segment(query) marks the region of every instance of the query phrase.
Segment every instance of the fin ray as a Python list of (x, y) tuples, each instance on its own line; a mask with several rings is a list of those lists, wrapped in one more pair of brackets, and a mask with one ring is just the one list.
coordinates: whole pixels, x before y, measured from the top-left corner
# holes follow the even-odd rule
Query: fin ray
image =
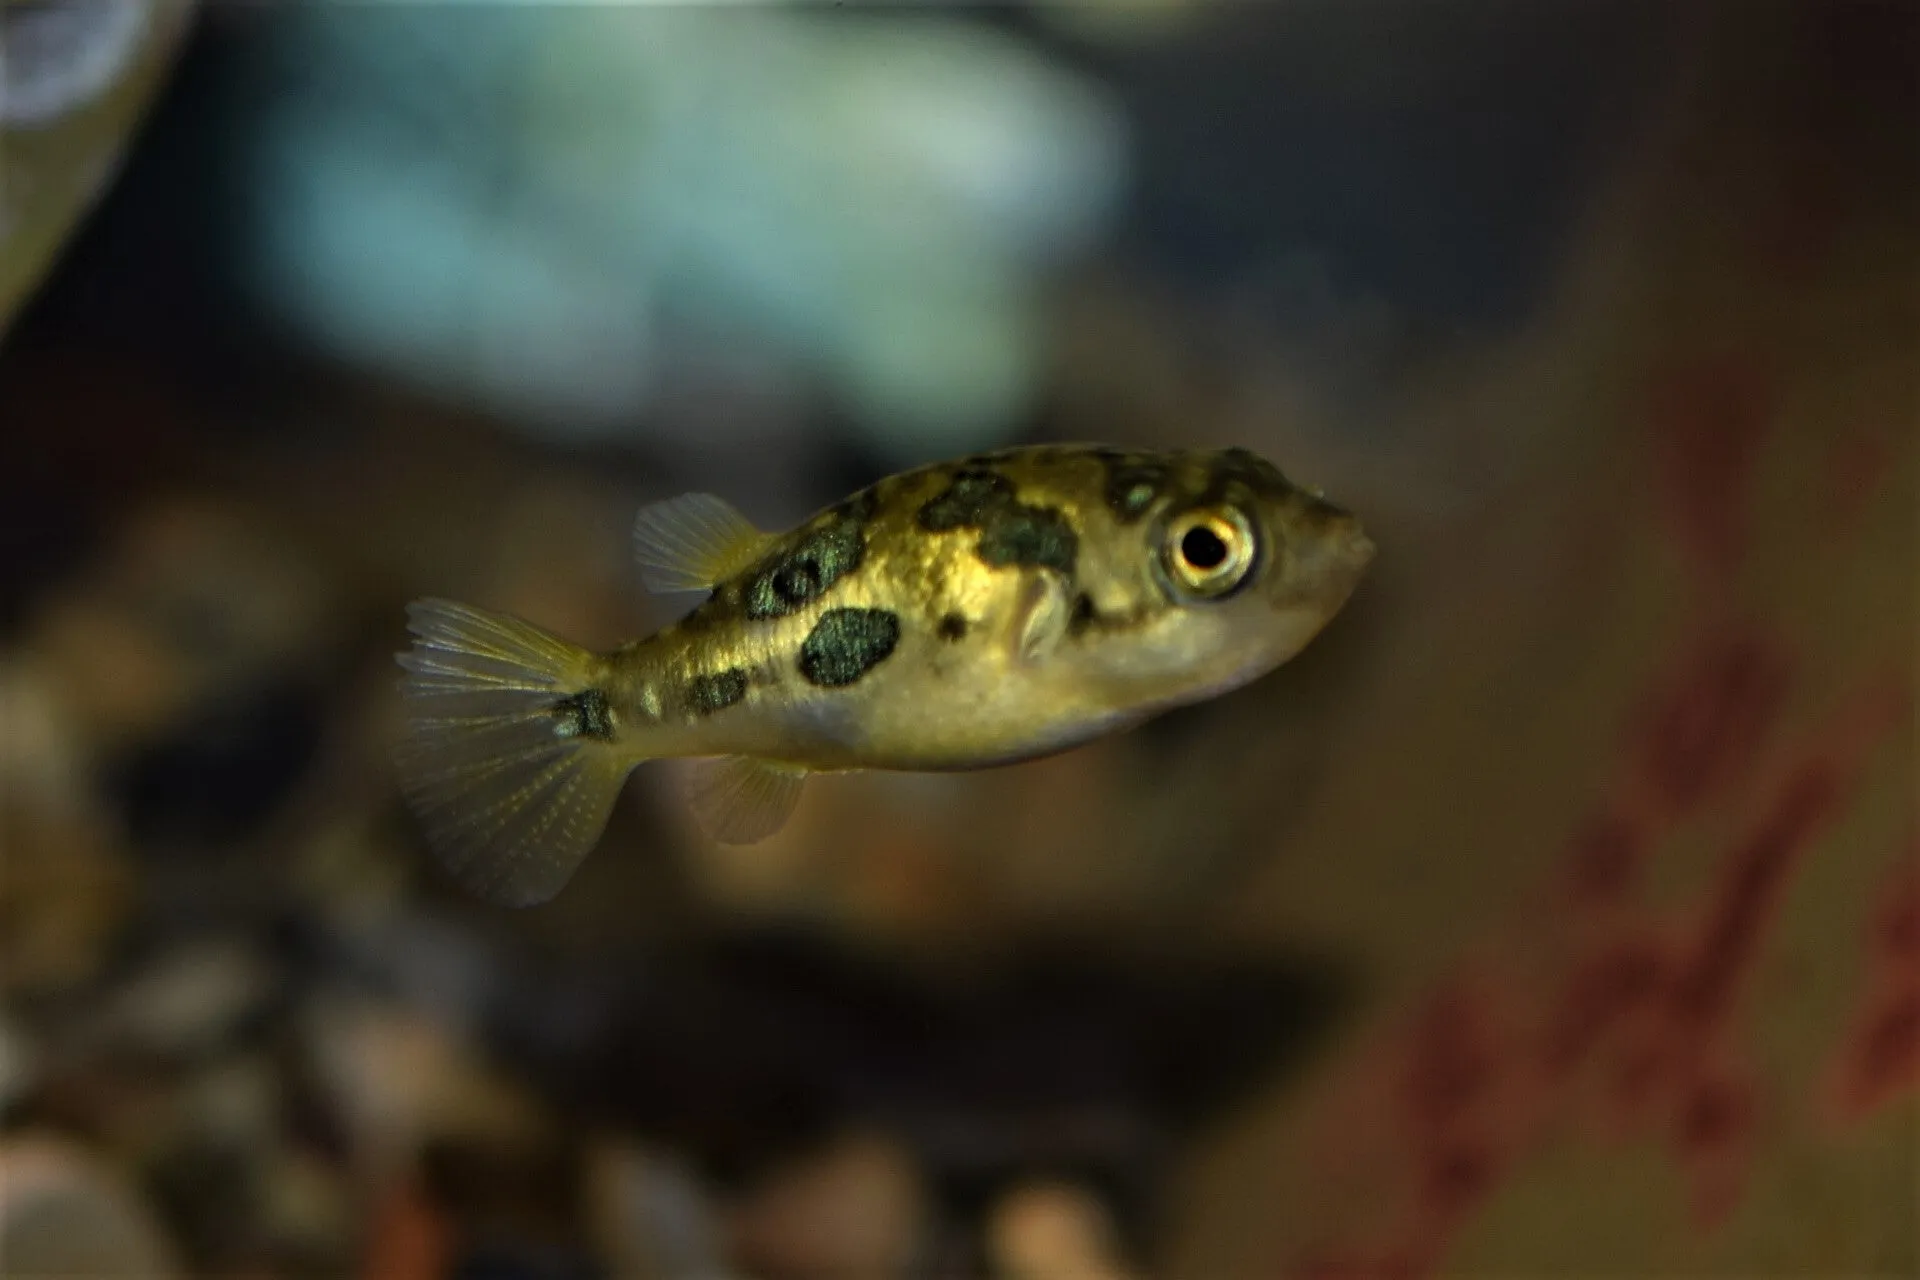
[(650, 591), (661, 593), (707, 589), (735, 575), (762, 556), (775, 539), (755, 527), (733, 505), (710, 493), (689, 493), (644, 506), (634, 519), (634, 551), (643, 581)]
[(799, 801), (807, 775), (805, 770), (745, 756), (701, 758), (691, 761), (685, 784), (685, 796), (699, 823), (711, 838), (723, 844), (747, 845), (767, 838), (783, 827)]
[(1019, 589), (1010, 618), (1009, 637), (1014, 655), (1021, 664), (1032, 664), (1043, 660), (1057, 648), (1066, 631), (1070, 613), (1064, 584), (1056, 574), (1029, 569)]
[(446, 601), (422, 600), (408, 607), (414, 650), (399, 656), (407, 716), (406, 737), (394, 755), (402, 787), (441, 863), (460, 884), (487, 900), (507, 905), (528, 905), (548, 900), (562, 888), (599, 838), (636, 757), (609, 744), (556, 732), (555, 700), (592, 685), (593, 655), (524, 622)]

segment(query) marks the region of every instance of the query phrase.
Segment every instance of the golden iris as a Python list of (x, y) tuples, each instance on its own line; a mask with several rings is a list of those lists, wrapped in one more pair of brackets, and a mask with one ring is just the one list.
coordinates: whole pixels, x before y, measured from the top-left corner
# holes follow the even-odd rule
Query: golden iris
[(1169, 521), (1164, 548), (1169, 577), (1180, 594), (1199, 599), (1215, 599), (1230, 593), (1244, 582), (1254, 564), (1257, 546), (1255, 531), (1246, 516), (1234, 507), (1188, 511)]

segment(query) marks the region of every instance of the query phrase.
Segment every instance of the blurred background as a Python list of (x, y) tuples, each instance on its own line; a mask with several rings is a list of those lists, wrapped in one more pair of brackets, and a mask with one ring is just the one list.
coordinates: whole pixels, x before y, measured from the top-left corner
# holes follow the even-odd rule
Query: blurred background
[[(1893, 1276), (1920, 1271), (1920, 836), (1915, 821), (1916, 499), (1920, 494), (1920, 11), (1905, 3), (1087, 0), (1068, 6), (195, 5), (186, 0), (0, 0), (0, 1272), (7, 1275), (792, 1280), (1668, 1275)], [(1244, 691), (1055, 759), (972, 775), (826, 779), (780, 837), (745, 849), (706, 843), (655, 770), (640, 770), (603, 846), (551, 905), (490, 909), (452, 888), (427, 856), (387, 768), (407, 600), (450, 595), (607, 647), (672, 620), (628, 566), (628, 522), (641, 502), (705, 488), (778, 528), (892, 469), (1012, 442), (1254, 448), (1363, 515), (1382, 552), (1348, 611), (1297, 661)]]

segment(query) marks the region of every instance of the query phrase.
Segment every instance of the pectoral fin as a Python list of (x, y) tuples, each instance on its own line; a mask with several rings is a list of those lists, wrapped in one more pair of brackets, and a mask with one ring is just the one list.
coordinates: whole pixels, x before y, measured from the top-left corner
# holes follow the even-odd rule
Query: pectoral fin
[(1009, 621), (1008, 642), (1019, 662), (1029, 664), (1042, 660), (1053, 651), (1067, 631), (1071, 613), (1064, 582), (1058, 575), (1042, 570), (1028, 570), (1020, 586)]

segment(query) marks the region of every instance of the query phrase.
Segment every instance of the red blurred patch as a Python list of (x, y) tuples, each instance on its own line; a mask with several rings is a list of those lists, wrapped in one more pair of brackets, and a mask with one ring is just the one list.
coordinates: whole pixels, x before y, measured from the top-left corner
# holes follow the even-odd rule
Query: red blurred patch
[(1780, 646), (1755, 627), (1715, 631), (1698, 643), (1658, 685), (1640, 720), (1631, 754), (1636, 761), (1639, 779), (1659, 817), (1669, 818), (1687, 815), (1729, 791), (1747, 776), (1776, 721), (1792, 683), (1792, 663)]
[(1460, 986), (1436, 993), (1417, 1022), (1407, 1054), (1405, 1088), (1408, 1116), (1416, 1127), (1442, 1130), (1459, 1122), (1472, 1107), (1485, 1098), (1503, 1045), (1499, 1043), (1487, 1005)]
[(1749, 491), (1759, 451), (1772, 416), (1775, 394), (1764, 370), (1755, 361), (1730, 357), (1686, 362), (1654, 375), (1649, 390), (1649, 414), (1667, 519), (1696, 570), (1713, 582), (1727, 577), (1744, 557), (1748, 544)]
[(1723, 1019), (1733, 986), (1754, 960), (1762, 931), (1777, 912), (1784, 881), (1814, 835), (1837, 812), (1842, 796), (1841, 781), (1824, 760), (1804, 765), (1785, 783), (1759, 825), (1731, 854), (1691, 963), (1676, 986), (1676, 1014), (1682, 1023), (1704, 1030)]
[(1489, 1145), (1467, 1141), (1461, 1141), (1440, 1147), (1429, 1153), (1422, 1170), (1422, 1200), (1425, 1207), (1437, 1216), (1450, 1219), (1474, 1207), (1492, 1189), (1499, 1169), (1497, 1157)]
[(1690, 1210), (1696, 1226), (1708, 1230), (1722, 1223), (1737, 1205), (1748, 1178), (1755, 1144), (1754, 1139), (1758, 1109), (1751, 1084), (1725, 1067), (1702, 1069), (1690, 1082), (1674, 1107), (1670, 1139), (1677, 1157), (1690, 1176)]
[(1403, 1132), (1413, 1154), (1410, 1219), (1387, 1256), (1408, 1259), (1417, 1274), (1428, 1274), (1453, 1236), (1507, 1176), (1524, 1135), (1533, 1089), (1525, 1077), (1532, 1067), (1527, 1038), (1514, 1024), (1514, 1013), (1490, 979), (1469, 975), (1438, 990), (1416, 1017), (1406, 1043), (1402, 1084)]
[[(1892, 676), (1870, 682), (1821, 728), (1760, 798), (1751, 826), (1729, 844), (1697, 908), (1674, 921), (1640, 899), (1638, 872), (1664, 824), (1612, 799), (1598, 807), (1569, 842), (1558, 877), (1561, 909), (1577, 918), (1552, 936), (1573, 943), (1569, 962), (1534, 973), (1492, 960), (1440, 984), (1382, 1048), (1359, 1063), (1323, 1115), (1324, 1165), (1366, 1170), (1364, 1181), (1339, 1183), (1341, 1204), (1363, 1196), (1352, 1236), (1284, 1273), (1332, 1276), (1433, 1275), (1453, 1241), (1493, 1193), (1545, 1142), (1635, 1136), (1663, 1141), (1686, 1176), (1690, 1219), (1703, 1232), (1719, 1225), (1738, 1207), (1750, 1177), (1762, 1112), (1755, 1072), (1734, 1037), (1739, 994), (1756, 969), (1796, 868), (1855, 793), (1871, 755), (1907, 714), (1907, 687)], [(1785, 695), (1785, 663), (1755, 636), (1722, 635), (1685, 664), (1651, 721), (1685, 728), (1689, 751), (1640, 741), (1666, 769), (1645, 769), (1669, 816), (1717, 795), (1749, 771)], [(1911, 870), (1872, 930), (1886, 967), (1901, 973), (1864, 1012), (1833, 1077), (1842, 1112), (1852, 1114), (1920, 1081), (1920, 875)], [(1601, 1124), (1579, 1124), (1597, 1101)], [(1531, 921), (1513, 936), (1538, 939)]]
[(1704, 1078), (1696, 1081), (1678, 1109), (1674, 1136), (1676, 1146), (1689, 1158), (1709, 1157), (1722, 1152), (1739, 1140), (1752, 1127), (1753, 1109), (1748, 1092), (1726, 1079)]
[(360, 1272), (364, 1280), (442, 1280), (450, 1271), (453, 1253), (453, 1229), (447, 1220), (415, 1186), (407, 1185), (396, 1188), (376, 1204)]
[(1413, 1280), (1424, 1272), (1405, 1257), (1395, 1256), (1368, 1257), (1353, 1255), (1314, 1256), (1288, 1272), (1302, 1280)]
[(1825, 515), (1833, 533), (1843, 536), (1852, 532), (1884, 482), (1896, 458), (1893, 428), (1879, 426), (1837, 431), (1830, 441), (1827, 466)]
[(1889, 888), (1876, 925), (1876, 940), (1881, 957), (1895, 968), (1920, 966), (1920, 865), (1920, 846), (1916, 846), (1906, 867), (1902, 868)]
[(1546, 1022), (1542, 1048), (1543, 1063), (1550, 1074), (1558, 1076), (1582, 1066), (1632, 1016), (1657, 1010), (1669, 987), (1673, 963), (1667, 948), (1651, 938), (1630, 937), (1608, 941), (1594, 954), (1576, 963), (1561, 990), (1559, 1000)]
[(1886, 888), (1885, 901), (1870, 940), (1867, 990), (1825, 1075), (1823, 1111), (1842, 1126), (1856, 1123), (1903, 1094), (1920, 1089), (1920, 848), (1900, 863)]
[(1639, 875), (1650, 845), (1644, 825), (1614, 808), (1605, 808), (1589, 817), (1574, 835), (1567, 854), (1567, 889), (1575, 909), (1593, 910), (1615, 905), (1627, 899), (1638, 887)]
[(1920, 983), (1888, 989), (1877, 992), (1845, 1041), (1838, 1061), (1830, 1074), (1828, 1112), (1844, 1124), (1855, 1124), (1899, 1096), (1920, 1087)]

